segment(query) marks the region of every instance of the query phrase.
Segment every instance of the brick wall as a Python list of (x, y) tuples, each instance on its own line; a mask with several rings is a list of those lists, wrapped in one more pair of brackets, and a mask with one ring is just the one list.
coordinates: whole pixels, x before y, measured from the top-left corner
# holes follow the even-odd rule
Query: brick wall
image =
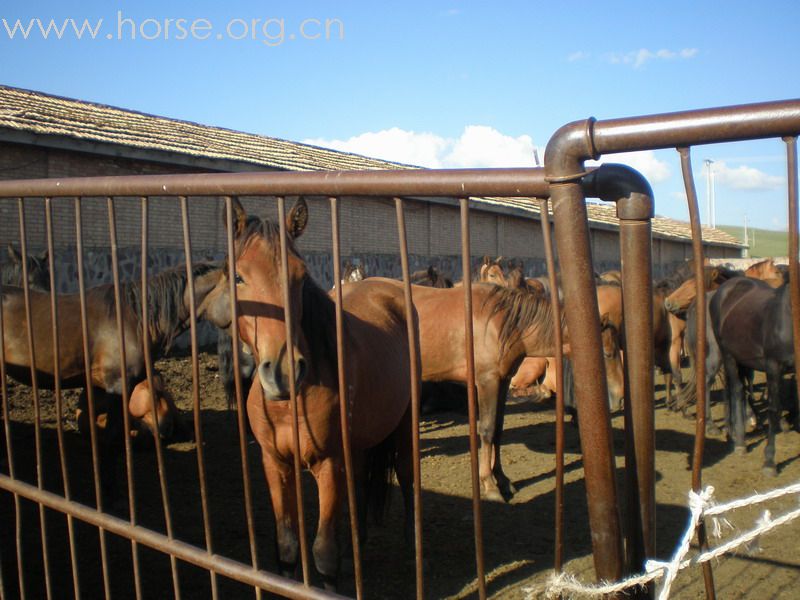
[[(200, 172), (204, 169), (10, 143), (0, 143), (0, 179), (181, 173)], [(392, 198), (376, 199), (343, 198), (340, 202), (341, 248), (343, 258), (363, 263), (370, 274), (396, 276), (400, 274), (395, 206)], [(461, 239), (459, 206), (417, 201), (406, 201), (405, 212), (412, 270), (433, 264), (457, 278), (461, 278)], [(543, 243), (539, 222), (506, 215), (473, 210), (471, 214), (471, 249), (475, 266), (483, 255), (520, 259), (528, 276), (545, 273)], [(173, 198), (151, 198), (149, 202), (149, 244), (152, 270), (183, 261), (183, 246), (179, 202)], [(105, 198), (88, 198), (81, 201), (84, 245), (89, 283), (108, 281), (109, 220)], [(225, 231), (222, 225), (222, 201), (218, 198), (189, 198), (190, 228), (195, 259), (213, 259), (225, 255)], [(297, 244), (310, 263), (311, 270), (324, 286), (332, 283), (330, 259), (331, 242), (330, 207), (328, 198), (308, 198), (310, 217), (308, 228)], [(75, 202), (71, 199), (54, 199), (53, 210), (60, 289), (75, 289)], [(136, 198), (116, 198), (115, 203), (117, 231), (124, 276), (137, 276), (141, 230), (141, 201)], [(612, 231), (592, 230), (592, 250), (598, 271), (619, 267), (618, 234)], [(40, 199), (27, 199), (24, 206), (29, 249), (37, 253), (45, 247), (44, 202)], [(689, 244), (654, 240), (654, 261), (657, 273), (691, 255)], [(19, 245), (18, 206), (16, 200), (0, 200), (0, 242)], [(273, 198), (242, 198), (247, 211), (275, 219), (278, 211)], [(736, 249), (712, 248), (708, 255), (739, 255)], [(287, 210), (295, 199), (287, 198)], [(0, 261), (5, 259), (5, 252), (0, 252)]]

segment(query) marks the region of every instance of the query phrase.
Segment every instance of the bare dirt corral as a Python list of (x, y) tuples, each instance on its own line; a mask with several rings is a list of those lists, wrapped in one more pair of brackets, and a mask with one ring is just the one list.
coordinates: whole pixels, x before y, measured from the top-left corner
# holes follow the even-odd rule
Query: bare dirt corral
[[(488, 592), (494, 598), (539, 597), (552, 568), (554, 484), (554, 433), (552, 409), (514, 400), (507, 409), (503, 454), (505, 469), (520, 491), (510, 503), (482, 502)], [(426, 598), (476, 597), (470, 472), (465, 412), (449, 412), (427, 417), (422, 426), (422, 458)], [(245, 520), (236, 416), (227, 410), (216, 372), (216, 357), (201, 354), (201, 411), (208, 474), (214, 553), (251, 563)], [(719, 598), (797, 598), (800, 581), (800, 526), (795, 522), (761, 539), (761, 552), (726, 557), (713, 566)], [(658, 553), (663, 558), (671, 553), (687, 521), (686, 498), (691, 480), (689, 465), (695, 424), (663, 408), (661, 392), (657, 397), (657, 449)], [(722, 438), (708, 439), (704, 483), (715, 487), (717, 500), (722, 501), (800, 481), (800, 434), (791, 431), (777, 436), (779, 477), (766, 479), (761, 473), (763, 431), (749, 436), (750, 451), (745, 457), (733, 456)], [(382, 526), (373, 526), (364, 553), (365, 595), (369, 598), (409, 598), (415, 595), (413, 556), (403, 542), (401, 504), (398, 491)], [(204, 541), (194, 441), (173, 443), (164, 451), (175, 537), (203, 547)], [(574, 428), (567, 426), (566, 544), (567, 570), (588, 582), (593, 574), (578, 435)], [(145, 444), (136, 444), (135, 469), (138, 522), (164, 532), (162, 501), (158, 486), (155, 452)], [(18, 477), (35, 482), (33, 421), (29, 388), (11, 384), (12, 436)], [(274, 563), (272, 516), (255, 443), (247, 443), (252, 476), (256, 537), (260, 566), (272, 570)], [(38, 509), (31, 502), (22, 501), (22, 542), (27, 598), (44, 597), (45, 593)], [(67, 393), (68, 414), (66, 438), (73, 498), (93, 505), (88, 439), (75, 432), (72, 420), (78, 394)], [(72, 597), (72, 583), (65, 517), (47, 511), (48, 554), (55, 598)], [(77, 525), (81, 598), (103, 597), (98, 534), (92, 527)], [(0, 548), (6, 597), (18, 597), (13, 502), (9, 493), (0, 494)], [(130, 542), (108, 535), (110, 586), (114, 598), (135, 598)], [(174, 593), (169, 558), (140, 547), (143, 598), (164, 598)], [(62, 493), (51, 395), (42, 392), (44, 473), (46, 488)], [(187, 420), (191, 422), (191, 368), (187, 358), (162, 359), (158, 365)], [(181, 562), (177, 570), (183, 599), (211, 597), (209, 574)], [(700, 571), (682, 572), (672, 590), (675, 598), (704, 597)], [(220, 598), (253, 598), (253, 590), (220, 578)], [(623, 480), (622, 418), (614, 418), (618, 482)], [(735, 527), (749, 528), (761, 512), (749, 509), (730, 518)], [(314, 487), (306, 480), (308, 530), (314, 530)], [(353, 596), (352, 564), (343, 565), (342, 592)], [(797, 503), (794, 499), (769, 505), (774, 515)], [(127, 506), (117, 506), (113, 512), (127, 518)], [(721, 404), (712, 409), (718, 421), (723, 416)]]

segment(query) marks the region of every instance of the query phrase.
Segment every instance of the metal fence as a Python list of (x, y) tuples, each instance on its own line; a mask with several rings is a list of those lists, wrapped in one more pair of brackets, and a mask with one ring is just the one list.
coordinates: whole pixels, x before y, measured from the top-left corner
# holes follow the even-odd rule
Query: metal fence
[[(447, 197), (460, 199), (465, 331), (475, 557), (478, 595), (486, 597), (478, 458), (478, 408), (475, 389), (469, 220), (471, 197), (527, 197), (539, 201), (551, 284), (556, 283), (547, 206), (552, 202), (567, 330), (582, 333), (570, 338), (596, 576), (613, 581), (654, 555), (655, 519), (651, 228), (653, 200), (649, 184), (632, 169), (614, 164), (586, 170), (584, 160), (618, 152), (674, 147), (680, 152), (691, 216), (699, 303), (704, 302), (702, 247), (689, 148), (693, 145), (781, 136), (786, 140), (789, 184), (790, 265), (796, 356), (800, 337), (800, 282), (798, 276), (796, 135), (800, 132), (800, 100), (608, 121), (583, 121), (563, 127), (548, 143), (544, 168), (518, 169), (225, 174), (86, 178), (0, 182), (0, 198), (18, 199), (23, 256), (27, 254), (24, 205), (27, 198), (44, 198), (51, 281), (54, 290), (52, 205), (56, 202), (74, 202), (79, 284), (74, 314), (64, 314), (55, 293), (34, 313), (27, 269), (23, 261), (22, 317), (0, 319), (0, 334), (5, 340), (11, 328), (21, 328), (24, 353), (3, 345), (0, 361), (7, 460), (0, 487), (13, 495), (15, 519), (13, 535), (4, 523), (3, 549), (15, 548), (17, 573), (2, 572), (2, 595), (36, 596), (43, 587), (48, 598), (70, 595), (53, 582), (51, 563), (69, 561), (73, 596), (82, 597), (79, 563), (82, 559), (76, 531), (87, 524), (97, 529), (104, 595), (111, 598), (115, 565), (108, 552), (109, 535), (129, 539), (134, 586), (129, 595), (142, 598), (140, 554), (148, 547), (170, 557), (173, 596), (182, 597), (178, 560), (207, 570), (212, 597), (221, 597), (219, 576), (252, 586), (257, 597), (265, 591), (295, 598), (334, 597), (334, 593), (313, 587), (299, 477), (293, 479), (298, 500), (299, 558), (303, 583), (277, 575), (260, 559), (248, 462), (244, 401), (247, 391), (237, 385), (239, 451), (249, 562), (223, 556), (213, 542), (207, 469), (213, 458), (204, 453), (191, 239), (188, 202), (204, 202), (203, 197), (224, 197), (228, 239), (227, 293), (230, 297), (230, 323), (237, 323), (234, 234), (237, 196), (275, 196), (281, 225), (283, 290), (289, 287), (284, 203), (287, 195), (330, 198), (334, 279), (341, 282), (338, 210), (341, 196), (395, 198), (410, 363), (417, 598), (425, 596), (419, 433), (418, 333), (414, 327), (403, 198)], [(189, 301), (198, 494), (205, 542), (194, 546), (175, 537), (172, 523), (177, 499), (170, 496), (161, 439), (154, 435), (164, 534), (140, 525), (134, 476), (136, 456), (129, 435), (123, 435), (128, 513), (124, 518), (106, 510), (103, 485), (109, 462), (95, 422), (95, 385), (86, 385), (95, 508), (75, 502), (62, 424), (60, 345), (66, 341), (54, 333), (68, 321), (79, 339), (85, 372), (80, 387), (92, 379), (92, 338), (88, 316), (91, 306), (83, 278), (81, 208), (85, 198), (106, 197), (114, 279), (109, 291), (121, 356), (111, 357), (124, 366), (131, 335), (122, 318), (127, 306), (117, 268), (115, 197), (141, 197), (141, 286), (147, 289), (148, 205), (151, 197), (172, 197), (180, 204)], [(626, 455), (636, 466), (626, 470), (624, 515), (617, 497), (610, 420), (586, 211), (586, 196), (616, 202), (619, 217), (626, 345)], [(16, 476), (6, 375), (18, 377), (25, 368), (7, 368), (11, 362), (27, 365), (34, 408), (35, 484)], [(48, 490), (43, 465), (39, 390), (43, 385), (55, 390), (61, 495)], [(348, 411), (341, 410), (341, 422), (356, 596), (364, 598), (359, 543), (358, 511), (352, 462)], [(23, 544), (23, 500), (37, 503), (44, 584), (28, 581)], [(557, 407), (555, 543), (555, 567), (560, 570), (563, 559), (563, 405)], [(68, 535), (68, 558), (51, 556), (52, 513), (65, 515)], [(699, 402), (693, 484), (699, 490), (704, 436), (704, 406)], [(335, 287), (337, 357), (343, 357), (347, 332), (343, 324), (341, 285)], [(124, 432), (131, 430), (127, 408), (132, 390), (126, 367), (119, 367)], [(149, 342), (141, 345), (148, 389), (156, 390)], [(698, 339), (698, 398), (703, 396), (705, 342)], [(36, 344), (49, 346), (54, 365), (37, 365)], [(296, 389), (292, 383), (293, 440), (299, 448)], [(347, 397), (346, 369), (339, 360), (338, 389), (340, 397)], [(49, 336), (37, 337), (36, 318), (53, 325)], [(236, 327), (232, 327), (235, 371), (239, 361)], [(141, 302), (141, 323), (148, 323), (148, 302)], [(298, 325), (286, 317), (287, 340)], [(713, 596), (711, 573), (707, 567), (707, 594)], [(294, 452), (294, 471), (301, 471), (300, 453)], [(554, 300), (555, 322), (560, 322), (558, 302)], [(287, 316), (293, 303), (286, 292)], [(699, 332), (705, 331), (701, 310)]]

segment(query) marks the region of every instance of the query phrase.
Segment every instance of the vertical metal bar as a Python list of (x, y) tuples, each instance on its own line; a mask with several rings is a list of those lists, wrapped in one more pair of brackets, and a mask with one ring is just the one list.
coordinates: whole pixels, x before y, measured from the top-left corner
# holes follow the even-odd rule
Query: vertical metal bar
[(477, 424), (478, 409), (476, 402), (474, 347), (471, 266), (469, 213), (469, 198), (460, 198), (462, 251), (462, 278), (464, 290), (466, 375), (466, 381), (468, 401), (470, 455), (471, 465), (473, 514), (476, 561), (476, 570), (479, 598), (483, 600), (487, 597), (485, 575), (482, 522), (480, 500), (480, 486), (478, 462), (478, 447)]
[[(2, 306), (2, 282), (0, 282), (0, 340), (3, 340), (0, 344), (0, 388), (2, 392), (2, 404), (4, 429), (6, 440), (6, 450), (10, 478), (16, 480), (16, 473), (10, 422), (10, 403), (7, 386), (5, 350), (5, 329), (4, 312)], [(25, 565), (22, 541), (22, 522), (21, 499), (18, 494), (14, 492), (15, 530), (15, 537), (17, 560), (17, 570), (20, 598), (24, 600), (27, 596), (25, 582)]]
[(562, 319), (553, 247), (553, 242), (551, 237), (549, 213), (549, 198), (541, 198), (539, 202), (541, 223), (549, 283), (551, 290), (551, 302), (553, 314), (555, 339), (556, 394), (555, 447), (556, 456), (555, 475), (555, 532), (554, 569), (556, 573), (561, 573), (563, 566), (564, 541), (563, 530), (564, 498), (564, 387), (563, 364), (563, 334), (561, 326)]
[(407, 235), (403, 200), (399, 197), (395, 199), (404, 293), (405, 311), (409, 349), (411, 396), (412, 441), (414, 506), (416, 585), (417, 600), (424, 598), (424, 576), (421, 483), (420, 446), (420, 377), (417, 328), (414, 317), (414, 309), (410, 278)]
[[(61, 388), (60, 365), (60, 347), (58, 335), (59, 328), (57, 294), (55, 267), (55, 250), (52, 215), (52, 199), (48, 196), (45, 200), (45, 213), (49, 276), (50, 284), (50, 307), (52, 328), (54, 393), (56, 412), (56, 426), (60, 465), (65, 499), (71, 502), (71, 489), (67, 463), (68, 463), (63, 424), (64, 415)], [(76, 600), (81, 597), (80, 590), (77, 550), (75, 539), (74, 519), (72, 515), (67, 515), (67, 523), (74, 596)]]
[[(233, 215), (232, 196), (224, 196), (227, 239), (228, 279), (229, 287), (231, 319), (230, 334), (232, 346), (235, 391), (237, 406), (237, 419), (239, 438), (239, 446), (242, 471), (245, 512), (252, 567), (257, 570), (259, 565), (257, 546), (255, 537), (254, 514), (252, 500), (252, 488), (247, 451), (247, 438), (245, 420), (245, 406), (241, 378), (238, 326), (238, 309), (235, 278), (236, 268), (236, 258), (234, 242)], [(262, 590), (256, 586), (255, 591), (256, 598), (260, 600), (262, 596)]]
[[(789, 210), (788, 214), (789, 236), (788, 251), (789, 255), (790, 293), (792, 316), (795, 374), (800, 373), (800, 269), (798, 257), (799, 248), (798, 235), (798, 173), (797, 138), (793, 136), (783, 137), (786, 146), (787, 154), (788, 202)], [(798, 392), (800, 392), (800, 378), (796, 374), (795, 381)], [(797, 394), (798, 402), (800, 404), (800, 393)]]
[(332, 233), (332, 254), (334, 278), (338, 378), (339, 392), (340, 418), (350, 519), (351, 539), (353, 551), (355, 583), (357, 600), (363, 598), (363, 577), (360, 545), (357, 501), (352, 462), (350, 406), (346, 376), (346, 358), (344, 342), (341, 273), (340, 234), (338, 197), (330, 197)]
[[(157, 460), (157, 466), (166, 531), (168, 539), (174, 539), (172, 518), (167, 483), (166, 467), (163, 452), (163, 448), (159, 433), (158, 412), (156, 408), (156, 389), (153, 379), (153, 368), (151, 352), (152, 343), (149, 326), (148, 260), (149, 214), (149, 197), (141, 197), (141, 305), (141, 325), (142, 345), (146, 376), (151, 395), (153, 421), (155, 430), (153, 436)], [(174, 599), (179, 600), (181, 596), (177, 560), (174, 554), (169, 554), (173, 585)], [(129, 435), (129, 431), (125, 431), (125, 436)]]
[(628, 566), (633, 573), (643, 571), (646, 558), (655, 557), (655, 439), (653, 319), (652, 298), (652, 267), (650, 205), (633, 218), (624, 218), (626, 200), (619, 200), (617, 206), (620, 217), (620, 235), (623, 311), (623, 321), (625, 325), (626, 413), (626, 442), (633, 454), (633, 464), (629, 464), (626, 456), (626, 485), (631, 501), (627, 508), (628, 527), (626, 533), (627, 540)]
[[(198, 353), (197, 324), (197, 314), (194, 279), (188, 204), (187, 196), (181, 196), (180, 200), (187, 282), (189, 301), (191, 352), (192, 356), (192, 389), (195, 443), (196, 447), (201, 504), (206, 549), (209, 554), (213, 554), (213, 542), (207, 486), (207, 478), (204, 455), (203, 431), (201, 419), (199, 382), (200, 377)], [(213, 600), (217, 599), (219, 594), (216, 572), (210, 571), (210, 581)]]
[[(696, 190), (691, 163), (690, 147), (678, 147), (689, 211), (692, 240), (696, 294), (697, 337), (695, 353), (696, 359), (695, 365), (697, 390), (695, 440), (692, 467), (692, 487), (695, 492), (700, 492), (702, 485), (702, 471), (705, 442), (706, 420), (706, 355), (707, 351), (706, 340), (707, 325), (706, 294), (704, 279), (704, 258), (702, 244), (702, 232)], [(706, 561), (703, 565), (703, 572), (706, 596), (710, 600), (716, 598), (711, 563)], [(704, 518), (698, 522), (697, 533), (699, 545), (704, 550), (709, 549)]]
[[(109, 223), (111, 258), (117, 333), (120, 352), (120, 375), (122, 387), (121, 395), (124, 436), (124, 444), (128, 497), (130, 523), (135, 526), (137, 522), (136, 511), (135, 482), (132, 447), (130, 433), (131, 429), (130, 414), (128, 409), (130, 390), (128, 378), (127, 357), (122, 309), (121, 287), (119, 271), (118, 245), (114, 200), (110, 195), (107, 199), (107, 208)], [(142, 597), (141, 580), (138, 545), (135, 541), (131, 539), (131, 550), (134, 579), (134, 590), (137, 600)]]
[(622, 577), (623, 549), (615, 479), (615, 466), (605, 372), (601, 352), (600, 324), (589, 237), (587, 212), (581, 185), (576, 180), (564, 183), (554, 183), (550, 186), (556, 227), (556, 239), (559, 256), (569, 256), (570, 260), (560, 262), (571, 353), (585, 476), (590, 528), (592, 532), (593, 553), (596, 578), (615, 581)]
[[(84, 367), (86, 385), (87, 407), (89, 415), (89, 424), (96, 506), (99, 511), (103, 511), (103, 494), (100, 476), (100, 458), (98, 448), (98, 438), (92, 376), (92, 368), (91, 355), (89, 349), (89, 337), (85, 279), (84, 278), (83, 247), (81, 197), (75, 197), (76, 249), (81, 320)], [(106, 598), (111, 598), (106, 531), (100, 527), (98, 531), (101, 551), (101, 563), (103, 578), (104, 591)], [(104, 460), (114, 460), (111, 455)]]
[[(42, 490), (44, 477), (41, 432), (41, 409), (36, 364), (36, 360), (30, 292), (30, 287), (28, 279), (27, 250), (27, 237), (24, 206), (24, 200), (19, 197), (18, 202), (20, 242), (22, 258), (21, 264), (23, 296), (25, 308), (25, 319), (28, 347), (28, 358), (30, 367), (31, 383), (34, 413), (34, 439), (36, 463), (36, 473), (37, 487)], [(49, 559), (45, 507), (38, 504), (46, 596), (50, 600), (53, 594)]]
[(289, 367), (290, 397), (292, 417), (293, 453), (295, 477), (294, 481), (297, 502), (299, 538), (303, 580), (306, 586), (310, 585), (309, 565), (304, 510), (302, 483), (302, 467), (300, 459), (299, 423), (294, 354), (293, 320), (291, 310), (291, 302), (288, 275), (288, 246), (286, 226), (285, 198), (281, 195), (278, 199), (279, 226), (281, 245), (281, 284), (283, 292), (287, 356)]

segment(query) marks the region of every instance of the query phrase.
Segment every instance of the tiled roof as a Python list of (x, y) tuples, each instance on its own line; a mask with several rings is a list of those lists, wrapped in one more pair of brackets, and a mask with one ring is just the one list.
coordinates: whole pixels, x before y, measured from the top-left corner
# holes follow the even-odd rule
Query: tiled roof
[[(406, 169), (412, 166), (275, 138), (193, 123), (5, 86), (0, 86), (0, 128), (36, 134), (60, 136), (86, 141), (112, 144), (145, 150), (162, 151), (204, 158), (231, 160), (277, 170), (302, 171), (379, 169)], [(653, 221), (653, 234), (659, 237), (691, 241), (691, 232), (687, 223), (657, 216)], [(485, 207), (500, 206), (539, 214), (538, 203), (524, 198), (476, 198)], [(618, 227), (614, 206), (589, 202), (588, 210), (590, 221)], [(704, 228), (703, 237), (705, 242), (740, 247), (741, 241), (720, 230)]]

